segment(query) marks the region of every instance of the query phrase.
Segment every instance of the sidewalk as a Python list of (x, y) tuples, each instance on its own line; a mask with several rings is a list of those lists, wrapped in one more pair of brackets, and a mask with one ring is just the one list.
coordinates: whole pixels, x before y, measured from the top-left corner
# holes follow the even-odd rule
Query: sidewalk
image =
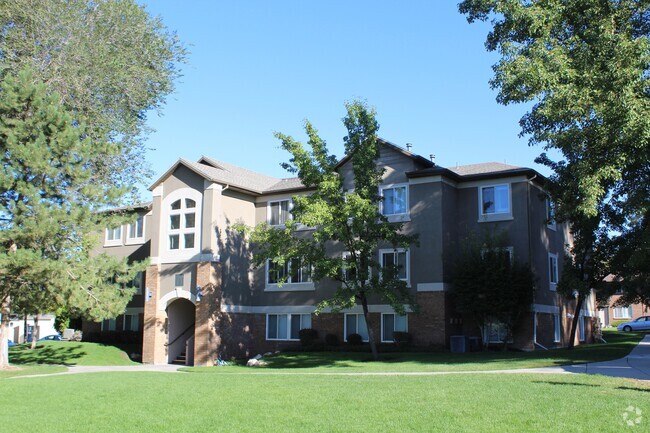
[(533, 372), (546, 372), (594, 374), (599, 374), (614, 377), (618, 377), (650, 381), (650, 333), (644, 337), (644, 339), (626, 357), (615, 360), (602, 362), (585, 364), (543, 368), (537, 369), (529, 369)]

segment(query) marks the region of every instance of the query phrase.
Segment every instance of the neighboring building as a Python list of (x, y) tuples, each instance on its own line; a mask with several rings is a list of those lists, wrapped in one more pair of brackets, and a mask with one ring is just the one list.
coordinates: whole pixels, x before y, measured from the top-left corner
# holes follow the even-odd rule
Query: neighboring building
[[(132, 343), (142, 343), (144, 316), (144, 293), (145, 273), (138, 273), (129, 286), (135, 288), (135, 294), (127, 306), (125, 312), (114, 319), (108, 320), (98, 323), (83, 321), (82, 329), (84, 341)], [(128, 257), (130, 261), (141, 261), (147, 259), (150, 255), (150, 240), (153, 234), (150, 230), (151, 210), (151, 203), (145, 203), (127, 207), (112, 209), (113, 212), (126, 212), (138, 214), (137, 219), (132, 223), (106, 229), (103, 235), (103, 244), (99, 251), (113, 256)]]
[[(360, 307), (340, 313), (313, 314), (316, 303), (331, 296), (335, 288), (332, 282), (312, 283), (308, 267), (302, 267), (280, 286), (276, 276), (288, 270), (269, 262), (263, 268), (251, 268), (251, 251), (243, 236), (231, 228), (236, 222), (252, 226), (262, 222), (281, 226), (291, 214), (292, 196), (310, 193), (298, 179), (277, 179), (203, 156), (197, 163), (180, 159), (152, 185), (153, 204), (133, 209), (142, 216), (144, 238), (130, 239), (131, 228), (107, 229), (103, 251), (117, 255), (150, 259), (143, 290), (129, 305), (128, 315), (138, 315), (138, 328), (143, 327), (143, 361), (149, 363), (169, 363), (186, 353), (187, 364), (212, 365), (218, 357), (244, 356), (281, 348), (296, 342), (300, 328), (315, 328), (321, 337), (334, 333), (341, 342), (352, 333), (367, 334)], [(392, 308), (376, 299), (370, 305), (376, 335), (384, 342), (391, 342), (394, 331), (408, 331), (415, 346), (448, 347), (451, 335), (478, 335), (477, 326), (455, 312), (449, 296), (454, 254), (468, 234), (499, 231), (508, 234), (508, 251), (520, 262), (530, 263), (538, 279), (534, 303), (513, 337), (513, 346), (528, 350), (566, 345), (573, 308), (556, 293), (566, 243), (571, 243), (567, 225), (551, 223), (553, 209), (542, 188), (543, 177), (533, 170), (494, 162), (447, 169), (381, 139), (379, 165), (386, 168), (381, 193), (385, 198), (382, 211), (390, 220), (404, 222), (404, 232), (419, 234), (419, 245), (406, 250), (380, 249), (377, 253), (382, 262), (390, 261), (402, 264), (403, 275), (421, 308), (420, 314), (396, 315)], [(579, 341), (589, 340), (595, 308), (590, 298), (581, 314)], [(347, 186), (352, 187), (350, 160), (344, 157), (337, 167)], [(129, 328), (127, 318), (95, 326), (96, 331)], [(497, 326), (490, 339), (503, 338)], [(332, 254), (346, 254), (332, 245)]]
[(598, 310), (600, 320), (603, 326), (611, 326), (612, 322), (629, 321), (644, 315), (648, 315), (650, 312), (649, 306), (644, 304), (634, 304), (626, 306), (616, 306), (617, 302), (622, 295), (621, 293), (617, 293), (609, 298), (606, 308), (602, 308)]
[[(35, 329), (35, 325), (34, 316), (28, 315), (26, 319), (22, 316), (15, 314), (10, 314), (9, 331), (9, 339), (18, 345), (32, 340), (33, 336), (37, 335), (40, 338), (51, 335), (58, 334), (58, 332), (55, 327), (55, 320), (56, 318), (54, 314), (44, 314), (38, 315), (38, 322), (37, 329)], [(27, 328), (27, 338), (25, 338), (25, 325)]]

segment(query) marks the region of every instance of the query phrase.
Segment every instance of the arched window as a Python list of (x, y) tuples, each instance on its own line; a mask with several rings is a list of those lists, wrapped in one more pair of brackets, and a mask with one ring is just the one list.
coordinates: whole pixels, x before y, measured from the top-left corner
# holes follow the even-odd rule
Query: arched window
[(168, 223), (168, 246), (170, 250), (174, 250), (191, 249), (195, 248), (197, 232), (196, 225), (197, 220), (196, 215), (196, 201), (189, 198), (185, 198), (176, 200), (172, 202), (168, 211), (169, 218)]

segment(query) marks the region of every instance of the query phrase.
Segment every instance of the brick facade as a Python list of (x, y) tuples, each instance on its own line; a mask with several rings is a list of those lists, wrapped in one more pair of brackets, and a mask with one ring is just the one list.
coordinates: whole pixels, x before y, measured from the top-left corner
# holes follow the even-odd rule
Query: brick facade
[[(146, 275), (144, 316), (143, 325), (143, 354), (142, 358), (144, 363), (163, 364), (167, 363), (167, 348), (165, 344), (167, 340), (167, 319), (165, 311), (161, 311), (158, 307), (158, 301), (160, 293), (159, 288), (159, 265), (152, 265), (148, 267)], [(149, 299), (145, 298), (150, 295)]]

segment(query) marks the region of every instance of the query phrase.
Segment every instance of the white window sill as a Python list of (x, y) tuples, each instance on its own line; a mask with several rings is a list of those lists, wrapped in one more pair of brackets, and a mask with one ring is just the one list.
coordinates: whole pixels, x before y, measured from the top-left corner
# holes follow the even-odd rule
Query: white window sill
[(498, 214), (483, 214), (479, 216), (478, 223), (492, 222), (503, 221), (507, 221), (514, 220), (514, 218), (511, 213), (502, 213)]
[(282, 284), (266, 284), (264, 291), (267, 292), (273, 292), (296, 291), (315, 291), (315, 287), (314, 283), (284, 283)]
[(549, 286), (549, 290), (555, 292), (557, 291), (557, 284), (553, 283)]
[(391, 215), (384, 215), (388, 220), (390, 222), (409, 222), (410, 220), (410, 215), (408, 214), (395, 214)]
[(125, 245), (133, 245), (144, 244), (145, 242), (145, 238), (143, 237), (139, 238), (135, 238), (127, 239)]
[(266, 338), (266, 341), (301, 341), (298, 339), (286, 339), (270, 338)]
[(106, 241), (105, 240), (104, 247), (112, 247), (123, 246), (122, 241), (120, 240), (116, 241)]

